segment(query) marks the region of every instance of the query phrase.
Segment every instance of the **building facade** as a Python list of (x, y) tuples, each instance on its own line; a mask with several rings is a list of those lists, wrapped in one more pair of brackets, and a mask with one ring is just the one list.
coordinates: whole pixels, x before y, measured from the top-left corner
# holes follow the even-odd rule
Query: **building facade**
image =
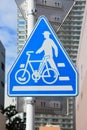
[[(55, 31), (56, 31), (61, 24), (63, 20), (66, 16), (66, 15), (71, 8), (75, 2), (72, 0), (53, 0), (55, 1), (51, 0), (36, 0), (35, 3), (36, 1), (35, 5), (36, 5), (35, 7), (36, 13), (34, 14), (35, 24), (39, 16), (44, 15), (47, 17), (52, 26)], [(25, 22), (23, 15), (22, 17), (22, 15), (18, 9), (18, 52), (20, 52), (23, 46), (26, 42), (27, 36), (28, 38), (27, 33), (27, 17)], [(25, 3), (27, 4), (27, 0), (26, 1)], [(25, 10), (27, 10), (26, 7)]]
[(87, 128), (87, 118), (86, 114), (87, 108), (87, 58), (86, 60), (87, 52), (87, 2), (86, 4), (84, 16), (82, 27), (80, 39), (79, 49), (78, 54), (77, 61), (77, 65), (79, 76), (79, 94), (76, 99), (76, 130), (84, 130), (82, 129), (86, 130)]
[(80, 38), (80, 34), (81, 30), (83, 17), (84, 11), (86, 0), (76, 0), (76, 1), (72, 9), (65, 20), (57, 31), (58, 36), (60, 40), (63, 44), (67, 52), (74, 64), (76, 63), (77, 56), (79, 43)]
[(6, 119), (4, 115), (0, 112), (0, 130), (6, 130), (6, 127), (5, 122), (6, 124)]
[[(60, 101), (61, 107), (60, 105), (58, 106), (56, 105), (55, 107), (55, 103), (56, 99), (54, 97), (53, 104), (53, 110), (55, 110), (53, 113), (52, 108), (52, 106), (50, 111), (49, 109), (49, 105), (47, 106), (41, 107), (41, 105), (39, 105), (39, 109), (41, 109), (44, 111), (42, 112), (41, 110), (41, 114), (39, 111), (39, 114), (37, 110), (36, 112), (35, 119), (35, 126), (36, 130), (38, 130), (38, 127), (41, 126), (48, 125), (46, 124), (53, 125), (59, 125), (61, 129), (62, 130), (69, 130), (67, 129), (71, 130), (75, 130), (74, 127), (74, 115), (73, 117), (74, 111), (73, 113), (74, 105), (74, 97), (73, 100), (71, 96), (70, 98), (64, 97), (57, 97), (57, 105), (59, 101)], [(43, 106), (45, 101), (45, 105), (48, 99), (44, 100), (42, 97), (41, 102), (43, 102)], [(48, 109), (50, 112), (50, 113), (46, 110)], [(39, 100), (38, 98), (37, 103)], [(62, 109), (61, 110), (61, 111), (58, 110)], [(36, 107), (38, 108), (37, 105)], [(61, 100), (59, 100), (60, 98)]]
[[(54, 4), (57, 6), (59, 5), (58, 2), (62, 3), (60, 4), (61, 8), (50, 6), (48, 1), (44, 0), (42, 1), (38, 1), (41, 3), (37, 3), (37, 7), (41, 9), (42, 8), (46, 8), (44, 9), (48, 12), (50, 12), (49, 9), (54, 10), (57, 8), (58, 9), (56, 14), (57, 14), (56, 16), (51, 13), (50, 18), (49, 16), (46, 16), (50, 19), (48, 20), (52, 23), (51, 24), (56, 31), (60, 40), (63, 44), (66, 50), (70, 56), (73, 62), (75, 63), (76, 61), (77, 54), (79, 41), (80, 33), (81, 29), (82, 21), (84, 10), (85, 4), (85, 0), (80, 0), (76, 1), (74, 6), (59, 29), (57, 28), (59, 27), (62, 20), (61, 16), (62, 12), (60, 13), (58, 13), (58, 11), (60, 12), (63, 8), (64, 4), (66, 5), (65, 1), (64, 0), (62, 1), (61, 2), (59, 0)], [(39, 128), (39, 126), (49, 124), (56, 125), (60, 125), (61, 129), (62, 130), (75, 130), (75, 99), (72, 97), (67, 97), (66, 100), (65, 99), (65, 97), (61, 97), (62, 101), (61, 101), (62, 103), (64, 99), (67, 107), (66, 108), (66, 113), (63, 113), (59, 114), (59, 112), (54, 114), (51, 114), (52, 110), (52, 107), (49, 114), (47, 113), (47, 109), (49, 109), (49, 106), (45, 106), (48, 99), (43, 98), (39, 98), (36, 100), (37, 104), (39, 100), (39, 109), (40, 107), (42, 111), (40, 112), (36, 111), (35, 117), (35, 129), (38, 130)], [(19, 10), (18, 12), (18, 52), (20, 52), (22, 48), (26, 41), (27, 37), (27, 23), (23, 18)], [(26, 109), (26, 105), (24, 105), (25, 103), (24, 98), (18, 98), (17, 101), (19, 105), (16, 107), (19, 109), (21, 105), (21, 111), (25, 110)], [(37, 17), (42, 14), (38, 13), (40, 12), (42, 12), (37, 10), (37, 13), (35, 17), (35, 20), (37, 20)], [(55, 102), (55, 98), (54, 97), (53, 104), (53, 110), (55, 106), (54, 107)], [(57, 105), (59, 101), (60, 101), (58, 97), (57, 101)], [(37, 111), (38, 109), (38, 105), (37, 106), (36, 108)], [(59, 105), (57, 109), (58, 111), (59, 109)], [(48, 108), (45, 110), (43, 109)], [(45, 14), (47, 13), (43, 11), (45, 13)], [(48, 15), (48, 13), (46, 14)], [(67, 9), (67, 6), (66, 7)]]
[[(60, 27), (59, 29), (58, 27), (57, 34), (60, 40), (63, 44), (63, 45), (72, 61), (74, 64), (75, 66), (76, 64), (76, 63), (78, 51), (79, 44), (80, 40), (80, 36), (82, 25), (84, 12), (86, 1), (87, 0), (76, 0), (76, 1), (72, 9), (69, 13), (67, 17)], [(72, 107), (72, 108), (71, 112), (74, 120), (74, 126), (73, 130), (76, 130), (74, 129), (78, 130), (76, 128), (76, 115), (75, 117), (76, 113), (75, 104), (75, 99), (72, 98), (74, 97), (70, 97), (73, 99), (71, 100), (74, 100), (74, 105), (70, 107)]]
[(5, 49), (1, 41), (0, 42), (0, 105), (4, 107), (4, 99), (5, 85)]

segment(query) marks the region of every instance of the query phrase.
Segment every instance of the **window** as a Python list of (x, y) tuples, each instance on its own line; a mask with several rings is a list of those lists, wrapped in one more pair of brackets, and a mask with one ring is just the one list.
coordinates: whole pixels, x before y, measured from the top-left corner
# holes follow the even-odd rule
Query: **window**
[(61, 8), (62, 7), (62, 3), (60, 2), (55, 2), (55, 6)]
[(1, 52), (2, 55), (5, 59), (5, 53), (3, 52)]
[(42, 0), (42, 4), (46, 4), (48, 2), (46, 0)]
[(25, 31), (19, 31), (19, 34), (25, 34)]
[(20, 29), (25, 29), (25, 26), (19, 26)]
[(45, 107), (46, 102), (45, 104), (45, 102), (41, 102), (41, 107)]
[(20, 40), (22, 37), (22, 39), (26, 38), (23, 36), (19, 36)]
[(4, 84), (2, 80), (1, 83), (2, 87), (4, 87)]
[(60, 103), (54, 103), (54, 108), (60, 108)]
[(25, 21), (19, 21), (19, 24), (25, 24)]
[(12, 102), (16, 101), (14, 100), (16, 99), (12, 99)]
[(4, 72), (5, 68), (5, 67), (3, 63), (1, 63), (1, 67)]
[(35, 130), (39, 130), (39, 128), (35, 128)]

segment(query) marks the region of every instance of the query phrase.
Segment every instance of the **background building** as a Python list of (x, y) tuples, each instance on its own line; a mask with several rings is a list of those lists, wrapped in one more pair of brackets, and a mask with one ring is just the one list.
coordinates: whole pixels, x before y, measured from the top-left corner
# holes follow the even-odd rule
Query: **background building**
[[(53, 27), (54, 30), (56, 31), (61, 24), (63, 20), (66, 16), (66, 14), (67, 14), (69, 10), (71, 10), (72, 7), (75, 2), (73, 1), (75, 0), (53, 0), (55, 1), (51, 0), (35, 0), (36, 4), (35, 2), (36, 7), (36, 11), (34, 15), (35, 17), (35, 24), (39, 16), (44, 15), (46, 16)], [(22, 15), (18, 9), (18, 52), (20, 52), (23, 46), (26, 42), (26, 40), (28, 36), (27, 35), (27, 20), (25, 21)], [(27, 0), (25, 0), (25, 5), (27, 4)], [(27, 10), (27, 7), (24, 9)], [(26, 10), (25, 12), (27, 12)]]
[[(55, 110), (53, 113), (52, 108), (52, 106), (49, 114), (49, 112), (47, 114), (47, 109), (49, 110), (49, 105), (47, 106), (41, 107), (41, 105), (39, 105), (40, 108), (38, 109), (42, 108), (41, 109), (46, 111), (44, 113), (44, 111), (42, 112), (41, 110), (41, 114), (39, 111), (39, 114), (37, 110), (36, 112), (35, 119), (35, 126), (36, 130), (38, 130), (39, 125), (40, 126), (43, 126), (48, 124), (53, 125), (59, 125), (61, 128), (61, 130), (69, 130), (67, 129), (71, 130), (75, 130), (74, 127), (74, 111), (73, 113), (74, 109), (73, 111), (74, 107), (74, 98), (70, 97), (71, 98), (63, 97), (58, 97), (54, 98), (54, 100), (51, 99), (52, 102), (53, 100), (53, 109)], [(46, 105), (47, 99), (49, 102), (49, 99), (44, 98), (46, 99), (45, 101), (42, 97), (41, 101), (43, 104), (44, 106), (44, 101)], [(57, 107), (58, 102), (62, 105), (58, 105)], [(55, 103), (57, 99), (57, 104), (55, 104)], [(38, 98), (37, 103), (39, 100)], [(38, 108), (37, 105), (36, 107)], [(62, 100), (59, 100), (60, 99)]]
[[(86, 0), (76, 0), (76, 1), (72, 9), (67, 16), (65, 20), (57, 31), (58, 36), (60, 40), (63, 44), (67, 52), (71, 59), (75, 66), (76, 64), (77, 56), (80, 39), (80, 35), (82, 26), (84, 11), (86, 2)], [(75, 120), (76, 117), (75, 116), (76, 113), (75, 108), (75, 99), (72, 97), (71, 96), (74, 105), (71, 105), (69, 108), (71, 107), (72, 108), (71, 111), (72, 114), (71, 114), (74, 120), (74, 125), (73, 130), (75, 130), (76, 121)]]
[(0, 42), (0, 106), (1, 104), (4, 108), (4, 98), (5, 84), (5, 49), (1, 41)]
[(72, 9), (65, 20), (62, 24), (61, 26), (57, 31), (58, 36), (60, 40), (63, 44), (65, 48), (68, 53), (68, 54), (75, 65), (76, 62), (78, 49), (80, 37), (80, 35), (82, 24), (84, 11), (86, 0), (76, 0), (76, 1)]
[(82, 129), (86, 130), (87, 128), (87, 117), (86, 113), (87, 109), (87, 57), (86, 59), (87, 53), (87, 2), (86, 5), (84, 16), (82, 27), (80, 39), (79, 49), (78, 53), (77, 62), (77, 66), (79, 74), (79, 94), (77, 98), (76, 99), (76, 130), (84, 130)]
[(5, 122), (6, 124), (6, 119), (4, 115), (0, 112), (0, 130), (6, 130), (6, 127)]

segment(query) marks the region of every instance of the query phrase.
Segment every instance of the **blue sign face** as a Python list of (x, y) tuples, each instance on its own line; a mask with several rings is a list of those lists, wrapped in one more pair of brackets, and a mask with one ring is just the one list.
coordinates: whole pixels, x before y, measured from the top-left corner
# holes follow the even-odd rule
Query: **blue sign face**
[(43, 16), (41, 17), (40, 17), (31, 35), (27, 41), (22, 51), (18, 57), (15, 63), (10, 71), (8, 75), (8, 92), (9, 96), (76, 96), (77, 94), (77, 72), (75, 68), (67, 55), (63, 47), (52, 28), (49, 23), (47, 19)]

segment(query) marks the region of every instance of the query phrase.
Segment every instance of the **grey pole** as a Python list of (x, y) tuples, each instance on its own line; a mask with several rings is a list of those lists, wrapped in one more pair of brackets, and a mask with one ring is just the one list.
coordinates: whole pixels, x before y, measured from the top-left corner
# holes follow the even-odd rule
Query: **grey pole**
[[(34, 130), (34, 97), (26, 97), (26, 101), (25, 99), (26, 103), (26, 130)], [(28, 38), (31, 33), (33, 29), (35, 22), (35, 17), (34, 19), (35, 15), (34, 17), (35, 9), (35, 0), (27, 0), (28, 7), (27, 16), (27, 32)]]

